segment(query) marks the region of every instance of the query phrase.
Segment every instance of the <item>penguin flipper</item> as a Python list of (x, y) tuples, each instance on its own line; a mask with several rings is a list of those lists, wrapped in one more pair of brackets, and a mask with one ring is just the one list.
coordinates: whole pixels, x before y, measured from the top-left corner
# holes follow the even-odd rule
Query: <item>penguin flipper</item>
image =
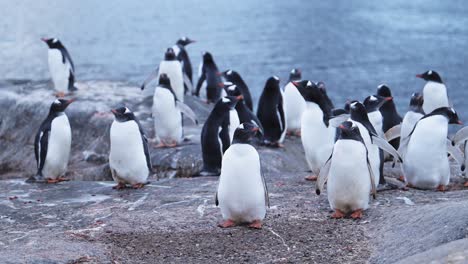
[(366, 161), (370, 177), (371, 183), (371, 193), (374, 199), (376, 199), (376, 187), (374, 179), (374, 175), (371, 164), (370, 163), (368, 156), (366, 154)]
[(329, 171), (331, 166), (331, 160), (332, 156), (331, 154), (329, 158), (324, 165), (320, 170), (319, 174), (317, 178), (316, 187), (316, 193), (318, 196), (322, 192), (324, 185), (325, 184), (327, 180), (329, 175)]
[(180, 111), (186, 116), (190, 119), (197, 125), (198, 125), (198, 120), (195, 113), (193, 111), (189, 106), (179, 101), (176, 101), (176, 104)]
[(394, 126), (385, 132), (385, 137), (387, 141), (390, 141), (399, 137), (400, 137), (401, 129), (401, 124), (399, 124)]
[(140, 133), (142, 140), (144, 153), (145, 155), (147, 166), (149, 170), (150, 174), (152, 171), (152, 167), (151, 158), (149, 152), (149, 148), (148, 139), (146, 136), (142, 126), (139, 121), (135, 118), (134, 120), (137, 124), (139, 128)]
[(74, 64), (72, 59), (69, 53), (66, 48), (62, 48), (60, 49), (62, 56), (62, 62), (65, 64), (67, 64), (67, 61), (70, 66), (71, 71), (74, 72), (75, 70)]
[(223, 122), (221, 131), (219, 132), (219, 136), (221, 140), (222, 146), (222, 151), (223, 153), (228, 149), (230, 145), (229, 126), (229, 120), (230, 119), (226, 118), (225, 119)]
[(402, 159), (397, 150), (395, 150), (395, 148), (384, 139), (381, 138), (377, 136), (372, 136), (372, 140), (374, 144), (378, 146), (379, 148), (387, 152), (391, 155), (396, 159), (402, 162)]
[(159, 73), (159, 65), (154, 71), (150, 73), (150, 75), (146, 78), (141, 86), (141, 90), (144, 90), (147, 85), (152, 81), (158, 77)]
[(199, 96), (201, 87), (203, 83), (206, 79), (206, 76), (203, 70), (201, 74), (199, 77), (195, 91), (194, 90), (193, 95), (198, 96)]
[(74, 85), (75, 83), (75, 78), (74, 74), (72, 70), (69, 71), (68, 90), (71, 92), (78, 90)]
[(218, 206), (219, 206), (218, 193), (217, 191), (215, 194), (215, 205)]
[(468, 140), (468, 126), (466, 126), (457, 131), (457, 132), (453, 138), (451, 143), (452, 143), (453, 146), (456, 146)]
[(263, 171), (261, 171), (261, 176), (264, 189), (265, 207), (266, 205), (269, 209), (270, 207), (269, 194), (266, 182)]
[(343, 122), (348, 120), (350, 116), (349, 114), (340, 114), (342, 115), (334, 116), (328, 120), (329, 124), (329, 125), (336, 128), (340, 126)]
[(188, 91), (194, 92), (193, 91), (193, 87), (192, 82), (187, 75), (186, 72), (183, 71), (183, 79), (184, 83), (186, 86)]
[[(448, 138), (447, 140), (447, 151), (457, 163), (463, 167), (464, 163), (464, 158), (463, 154), (459, 148), (455, 146), (453, 146), (451, 141)], [(464, 170), (462, 167), (462, 171)]]
[(48, 144), (50, 133), (50, 122), (48, 126), (47, 124), (46, 127), (41, 128), (37, 135), (36, 134), (35, 145), (35, 154), (37, 165), (37, 174), (42, 176), (42, 170), (44, 166), (47, 154), (48, 148)]

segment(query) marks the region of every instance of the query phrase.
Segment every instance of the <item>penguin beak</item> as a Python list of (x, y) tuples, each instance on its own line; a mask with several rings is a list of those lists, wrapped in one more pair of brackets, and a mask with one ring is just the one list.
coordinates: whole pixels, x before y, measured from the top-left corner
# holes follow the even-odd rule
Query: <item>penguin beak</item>
[(217, 77), (218, 76), (222, 76), (224, 74), (221, 72), (216, 72)]
[(46, 42), (50, 39), (45, 38), (41, 38), (40, 40), (44, 42)]
[(119, 114), (118, 113), (117, 110), (113, 109), (111, 109), (111, 112), (115, 115)]
[(347, 128), (345, 126), (341, 124), (342, 125), (340, 125), (337, 127), (343, 130)]
[(243, 95), (240, 95), (236, 97), (237, 101), (238, 99), (239, 101), (244, 99)]
[(220, 88), (224, 88), (224, 83), (220, 82), (218, 84), (219, 89)]
[(391, 97), (385, 97), (384, 101), (389, 101), (393, 100), (393, 97), (389, 96)]
[(73, 98), (69, 100), (68, 100), (66, 104), (66, 106), (67, 106), (76, 101), (76, 100), (77, 99)]
[(191, 43), (195, 43), (197, 41), (195, 40), (190, 39), (189, 41), (189, 45)]
[(416, 77), (419, 78), (423, 78), (422, 74), (417, 74)]
[(300, 82), (298, 81), (292, 81), (293, 85), (298, 88), (299, 88)]
[(462, 125), (463, 125), (463, 122), (459, 120), (458, 119), (457, 124)]
[(256, 132), (258, 132), (260, 130), (259, 127), (255, 127), (251, 129), (251, 131)]

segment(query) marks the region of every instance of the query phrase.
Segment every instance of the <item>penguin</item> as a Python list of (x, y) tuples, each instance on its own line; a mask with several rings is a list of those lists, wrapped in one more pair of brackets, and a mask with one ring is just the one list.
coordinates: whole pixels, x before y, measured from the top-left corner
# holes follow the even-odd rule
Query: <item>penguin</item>
[(450, 168), (447, 153), (447, 144), (448, 124), (462, 124), (453, 108), (445, 107), (440, 107), (422, 117), (416, 124), (413, 130), (405, 141), (400, 141), (404, 151), (403, 171), (408, 186), (423, 189), (436, 189), (440, 191), (445, 191), (450, 179)]
[(349, 121), (345, 121), (339, 127), (340, 131), (339, 138), (334, 145), (332, 154), (320, 174), (315, 192), (319, 195), (325, 181), (327, 181), (327, 190), (328, 200), (331, 208), (335, 212), (330, 216), (333, 218), (342, 218), (349, 214), (354, 219), (360, 219), (364, 210), (368, 209), (369, 205), (369, 189), (375, 199), (375, 188), (373, 172), (369, 159), (366, 145), (361, 135), (363, 134), (356, 123)]
[(279, 85), (280, 81), (278, 77), (274, 76), (267, 80), (264, 88), (259, 100), (257, 112), (257, 116), (261, 123), (264, 129), (264, 144), (268, 146), (277, 147), (281, 147), (287, 130), (285, 120), (285, 114), (283, 106), (283, 97)]
[(384, 138), (383, 120), (383, 116), (380, 110), (384, 103), (392, 100), (394, 98), (390, 97), (385, 97), (377, 95), (373, 95), (366, 97), (363, 102), (363, 104), (365, 107), (368, 114), (369, 119), (376, 131), (378, 136)]
[[(419, 93), (413, 93), (411, 97), (410, 103), (409, 110), (405, 115), (402, 122), (400, 132), (400, 141), (402, 142), (406, 140), (406, 139), (414, 129), (415, 125), (425, 114), (422, 107), (424, 101), (423, 96)], [(405, 153), (403, 153), (403, 148), (399, 148), (398, 150), (401, 156), (404, 158)]]
[(430, 113), (434, 110), (440, 107), (448, 107), (449, 103), (447, 93), (447, 89), (440, 76), (436, 71), (430, 70), (420, 74), (416, 75), (416, 77), (424, 79), (426, 83), (423, 89), (423, 94), (424, 100), (423, 109), (425, 113)]
[(222, 157), (223, 154), (230, 145), (229, 130), (229, 111), (234, 108), (238, 100), (236, 97), (228, 96), (227, 97), (223, 97), (218, 100), (208, 117), (202, 129), (201, 136), (201, 143), (203, 162), (203, 168), (199, 175), (206, 176), (218, 176), (220, 173)]
[(199, 78), (194, 95), (200, 97), (200, 90), (202, 86), (206, 87), (207, 103), (216, 103), (222, 95), (223, 87), (221, 84), (221, 74), (219, 71), (211, 53), (205, 52), (203, 55), (203, 60), (199, 68)]
[(222, 71), (222, 75), (225, 80), (234, 84), (237, 86), (243, 96), (245, 105), (251, 110), (249, 111), (253, 111), (253, 102), (250, 91), (248, 87), (242, 78), (240, 74), (235, 71), (231, 70), (227, 70), (223, 72)]
[(302, 114), (306, 107), (306, 102), (295, 86), (292, 82), (301, 80), (301, 70), (296, 68), (291, 70), (289, 77), (289, 81), (284, 88), (284, 107), (286, 114), (286, 125), (288, 129), (287, 134), (292, 135), (301, 136), (301, 120)]
[(74, 100), (57, 99), (51, 104), (48, 116), (42, 123), (36, 135), (34, 144), (35, 156), (37, 164), (37, 171), (36, 175), (29, 178), (26, 182), (40, 182), (55, 183), (67, 180), (62, 177), (66, 172), (70, 154), (72, 137), (70, 124), (67, 116), (64, 111)]
[[(164, 61), (161, 61), (159, 67), (147, 77), (141, 87), (141, 90), (144, 90), (146, 86), (150, 83), (155, 79), (159, 80), (159, 76), (164, 73), (168, 76), (171, 82), (171, 86), (175, 94), (180, 102), (184, 102), (184, 80), (181, 63), (177, 59), (173, 48), (168, 48), (165, 53)], [(185, 83), (187, 83), (186, 79)]]
[(226, 151), (223, 156), (218, 188), (215, 198), (215, 203), (220, 209), (224, 221), (218, 225), (224, 228), (235, 226), (246, 222), (250, 228), (260, 229), (262, 226), (262, 220), (265, 218), (267, 206), (269, 207), (269, 203), (268, 192), (265, 180), (262, 173), (259, 155), (255, 148), (249, 143), (260, 128), (250, 123), (242, 123), (236, 130), (232, 144)]
[(176, 43), (173, 47), (172, 47), (178, 60), (179, 60), (182, 65), (183, 75), (184, 73), (184, 78), (185, 78), (189, 79), (184, 83), (184, 92), (186, 95), (188, 91), (192, 92), (193, 89), (192, 68), (191, 62), (185, 47), (192, 43), (195, 43), (196, 41), (191, 39), (187, 37), (181, 37)]
[(156, 147), (174, 147), (179, 144), (180, 144), (184, 137), (183, 131), (182, 112), (196, 124), (199, 124), (195, 114), (188, 106), (181, 102), (179, 100), (172, 88), (169, 77), (165, 73), (161, 73), (159, 79), (159, 83), (154, 92), (152, 114), (153, 114), (156, 137), (159, 143)]
[(323, 95), (328, 108), (330, 109), (334, 109), (335, 108), (333, 103), (329, 96), (328, 96), (325, 84), (323, 81), (320, 81), (316, 83), (316, 85), (319, 89)]
[[(230, 142), (232, 142), (234, 134), (235, 131), (240, 124), (241, 124), (240, 119), (238, 112), (236, 108), (229, 110), (229, 134)], [(235, 92), (236, 94), (237, 87), (230, 82), (225, 82), (223, 84), (225, 91), (226, 94), (232, 96), (236, 96), (236, 97), (238, 101), (236, 105), (236, 107), (241, 104), (240, 102), (244, 99), (242, 94), (234, 95)]]
[(48, 45), (48, 59), (49, 69), (54, 85), (55, 90), (57, 91), (56, 96), (59, 97), (63, 97), (67, 91), (70, 92), (76, 91), (78, 89), (74, 86), (75, 82), (75, 69), (73, 61), (69, 53), (65, 47), (58, 38), (42, 38), (40, 39)]
[(126, 188), (126, 184), (130, 184), (134, 189), (142, 188), (147, 182), (147, 178), (152, 170), (152, 166), (149, 151), (148, 140), (140, 123), (133, 113), (126, 107), (122, 107), (110, 110), (114, 115), (114, 120), (110, 129), (110, 145), (109, 164), (112, 176), (117, 185), (112, 188), (118, 190)]
[(305, 154), (306, 159), (312, 174), (305, 179), (315, 181), (321, 169), (331, 154), (335, 140), (336, 128), (329, 125), (329, 120), (331, 117), (331, 110), (326, 98), (325, 100), (326, 94), (322, 93), (315, 83), (307, 80), (299, 82), (294, 81), (293, 84), (303, 97), (306, 103), (306, 107), (302, 113), (301, 122), (301, 139)]
[[(397, 110), (393, 99), (391, 100), (385, 101), (379, 110), (383, 117), (383, 128), (384, 134), (393, 127), (402, 123), (402, 118), (399, 114)], [(393, 98), (392, 96), (391, 89), (385, 84), (380, 84), (377, 89), (377, 95), (384, 97), (389, 97)], [(397, 150), (399, 146), (399, 139), (390, 140), (390, 144)]]

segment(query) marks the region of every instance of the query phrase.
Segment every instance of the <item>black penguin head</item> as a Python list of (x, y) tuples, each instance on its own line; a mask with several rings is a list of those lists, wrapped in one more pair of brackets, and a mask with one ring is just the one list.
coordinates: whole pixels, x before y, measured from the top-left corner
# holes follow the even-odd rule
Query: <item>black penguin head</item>
[(171, 87), (170, 79), (169, 78), (167, 74), (163, 73), (161, 75), (160, 73), (159, 82), (159, 86), (166, 87), (168, 88)]
[(276, 76), (271, 76), (266, 82), (265, 86), (264, 91), (269, 93), (274, 92), (278, 92), (280, 91), (280, 87), (279, 85), (280, 83), (280, 79)]
[(345, 103), (344, 107), (343, 109), (347, 112), (345, 113), (350, 113), (351, 104), (359, 101), (355, 100), (350, 100), (348, 99)]
[(421, 74), (416, 75), (416, 77), (421, 78), (427, 81), (431, 81), (439, 83), (443, 83), (443, 82), (440, 76), (437, 72), (432, 70), (429, 70)]
[(410, 104), (410, 109), (415, 112), (418, 112), (424, 114), (424, 112), (422, 108), (424, 102), (423, 95), (419, 93), (413, 93), (411, 97)]
[(242, 95), (242, 93), (238, 87), (234, 84), (231, 82), (225, 82), (223, 83), (224, 87), (225, 91), (226, 91), (227, 95), (231, 96), (235, 96), (236, 97)]
[(115, 120), (119, 122), (125, 122), (130, 120), (134, 120), (135, 117), (134, 116), (133, 112), (132, 112), (126, 107), (119, 107), (121, 108), (113, 109), (110, 111), (115, 115)]
[(289, 77), (289, 82), (296, 81), (298, 81), (302, 79), (302, 74), (300, 69), (299, 68), (295, 68), (291, 70)]
[(369, 113), (374, 111), (378, 111), (383, 104), (388, 101), (390, 101), (394, 98), (390, 97), (385, 97), (377, 95), (373, 95), (366, 97), (363, 103), (363, 104), (365, 107), (367, 112)]
[(323, 94), (314, 82), (307, 80), (304, 80), (300, 81), (294, 81), (292, 82), (296, 87), (305, 100), (305, 101), (309, 102), (313, 102), (317, 104), (320, 104), (323, 99)]
[(47, 44), (50, 49), (60, 49), (64, 48), (63, 44), (61, 43), (59, 39), (55, 38), (41, 38), (41, 40)]
[(245, 123), (240, 124), (238, 128), (235, 130), (233, 138), (233, 144), (239, 143), (243, 143), (245, 144), (250, 142), (256, 135), (259, 130), (260, 130), (259, 127), (249, 122), (245, 122)]
[(369, 121), (367, 111), (364, 105), (361, 103), (357, 101), (350, 103), (350, 115), (351, 119), (362, 123), (364, 121)]
[(187, 37), (183, 37), (181, 38), (175, 43), (182, 46), (186, 46), (192, 43), (196, 42), (196, 41), (191, 39)]
[(204, 52), (203, 55), (203, 63), (212, 63), (214, 62), (213, 55), (212, 57), (211, 53), (207, 52)]
[(213, 110), (222, 111), (228, 111), (234, 109), (234, 108), (238, 101), (240, 97), (239, 98), (235, 96), (224, 96), (226, 97), (221, 97), (215, 105)]
[(174, 50), (172, 48), (168, 48), (165, 53), (165, 60), (169, 61), (171, 60), (175, 60), (176, 58), (176, 56)]
[(357, 125), (350, 121), (346, 121), (342, 123), (338, 128), (340, 131), (339, 136), (340, 134), (340, 139), (351, 139), (355, 140), (362, 141), (362, 139), (359, 128)]
[(67, 99), (56, 99), (51, 105), (50, 109), (50, 113), (59, 113), (65, 111), (65, 110), (71, 103), (75, 101), (75, 99), (65, 100)]
[(382, 84), (378, 86), (377, 91), (377, 95), (385, 97), (392, 97), (392, 94), (390, 89), (386, 84)]
[(464, 124), (460, 121), (458, 116), (456, 112), (453, 108), (449, 107), (441, 107), (432, 111), (430, 114), (426, 115), (426, 117), (432, 116), (435, 115), (440, 115), (444, 116), (448, 119), (448, 123), (451, 124), (457, 124), (461, 125)]
[(316, 85), (321, 92), (326, 95), (327, 95), (326, 87), (324, 82), (320, 81), (321, 82), (317, 82)]
[(241, 79), (240, 74), (235, 71), (229, 69), (221, 73), (224, 78), (228, 81), (230, 82), (237, 83), (237, 81)]

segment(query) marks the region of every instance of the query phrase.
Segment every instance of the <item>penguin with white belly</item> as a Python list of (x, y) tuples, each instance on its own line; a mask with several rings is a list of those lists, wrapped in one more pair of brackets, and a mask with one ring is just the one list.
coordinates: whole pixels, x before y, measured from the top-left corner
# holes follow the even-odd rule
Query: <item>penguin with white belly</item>
[(363, 102), (363, 104), (365, 107), (368, 114), (369, 119), (376, 131), (378, 136), (384, 138), (383, 121), (383, 116), (379, 110), (383, 105), (384, 103), (392, 100), (394, 98), (390, 97), (384, 97), (377, 95), (373, 95), (366, 97)]
[(269, 204), (268, 193), (265, 181), (262, 173), (259, 155), (255, 148), (249, 143), (260, 128), (250, 123), (243, 123), (236, 129), (233, 142), (223, 155), (221, 171), (218, 188), (215, 199), (216, 205), (220, 207), (224, 222), (220, 223), (219, 226), (225, 228), (245, 223), (250, 227), (258, 229), (262, 227), (262, 221), (265, 217), (266, 213), (266, 209)]
[(201, 145), (203, 161), (203, 168), (199, 175), (206, 176), (218, 176), (220, 172), (223, 153), (225, 152), (230, 145), (229, 130), (229, 117), (230, 110), (233, 110), (238, 100), (236, 97), (226, 96), (218, 100), (207, 119), (202, 129), (201, 136)]
[(365, 144), (361, 135), (363, 134), (355, 123), (351, 121), (345, 121), (339, 126), (340, 134), (339, 138), (334, 145), (332, 155), (320, 173), (316, 189), (317, 194), (320, 194), (324, 184), (327, 180), (327, 190), (328, 200), (333, 211), (332, 218), (342, 218), (349, 214), (354, 219), (358, 219), (362, 217), (362, 212), (368, 208), (369, 200), (369, 189), (375, 198), (375, 188), (373, 172), (369, 161), (368, 152)]
[(56, 183), (68, 180), (62, 177), (66, 172), (70, 155), (72, 134), (70, 124), (67, 116), (64, 111), (74, 100), (57, 99), (52, 104), (48, 116), (42, 123), (36, 135), (34, 144), (36, 163), (37, 161), (37, 171), (36, 175), (29, 178), (26, 182), (39, 182)]
[(125, 188), (128, 183), (135, 189), (142, 188), (147, 183), (147, 179), (152, 169), (151, 161), (149, 151), (148, 140), (140, 123), (133, 113), (126, 107), (122, 107), (111, 110), (115, 117), (110, 129), (110, 145), (109, 164), (113, 179), (118, 184), (112, 188), (119, 190)]
[(400, 143), (404, 151), (404, 160), (403, 167), (404, 175), (409, 187), (413, 187), (423, 189), (436, 189), (440, 191), (445, 191), (450, 179), (450, 168), (447, 153), (447, 142), (448, 124), (462, 124), (453, 108), (445, 107), (440, 107), (420, 119), (406, 140)]
[(426, 83), (423, 89), (423, 94), (424, 100), (423, 109), (425, 113), (430, 113), (434, 110), (440, 107), (449, 107), (449, 102), (447, 94), (447, 89), (439, 74), (436, 71), (430, 70), (420, 74), (416, 75), (416, 77), (424, 79)]
[(206, 88), (206, 103), (216, 103), (222, 95), (223, 87), (221, 77), (221, 73), (220, 73), (211, 53), (205, 52), (203, 55), (203, 60), (199, 68), (199, 78), (194, 95), (198, 97), (200, 96), (200, 91), (202, 88)]
[(289, 80), (284, 89), (284, 106), (286, 114), (286, 125), (288, 129), (287, 135), (292, 135), (301, 136), (301, 120), (302, 114), (306, 107), (306, 103), (304, 99), (295, 86), (292, 82), (301, 80), (302, 77), (300, 69), (292, 69), (289, 76)]
[[(385, 133), (393, 127), (399, 125), (402, 121), (401, 117), (397, 111), (395, 104), (394, 99), (383, 102), (383, 105), (379, 109), (383, 117), (383, 126), (382, 126), (384, 133)], [(377, 95), (384, 97), (389, 97), (393, 98), (390, 88), (386, 84), (382, 84), (378, 86)], [(399, 146), (399, 139), (397, 138), (388, 142), (397, 150)]]
[(61, 41), (56, 38), (42, 38), (41, 40), (48, 45), (48, 59), (49, 69), (54, 85), (55, 90), (57, 91), (56, 96), (58, 97), (62, 97), (68, 92), (72, 92), (78, 89), (74, 86), (75, 82), (75, 70), (73, 61), (69, 53)]
[[(401, 142), (405, 141), (410, 134), (413, 130), (417, 122), (424, 116), (424, 112), (422, 108), (424, 100), (422, 95), (419, 93), (413, 93), (411, 97), (410, 104), (410, 108), (408, 112), (404, 116), (400, 131), (400, 140)], [(399, 148), (398, 150), (401, 156), (404, 158), (405, 153), (403, 152), (403, 148)]]
[(243, 96), (245, 104), (250, 111), (253, 111), (253, 103), (249, 88), (242, 78), (240, 74), (238, 72), (231, 70), (227, 70), (222, 73), (222, 75), (226, 81), (230, 82), (237, 86)]
[(177, 44), (172, 47), (178, 60), (179, 60), (182, 65), (182, 67), (184, 78), (184, 91), (186, 95), (188, 91), (192, 92), (193, 88), (192, 73), (192, 67), (190, 59), (187, 52), (186, 47), (187, 46), (192, 43), (197, 42), (187, 37), (182, 37), (175, 43)]

